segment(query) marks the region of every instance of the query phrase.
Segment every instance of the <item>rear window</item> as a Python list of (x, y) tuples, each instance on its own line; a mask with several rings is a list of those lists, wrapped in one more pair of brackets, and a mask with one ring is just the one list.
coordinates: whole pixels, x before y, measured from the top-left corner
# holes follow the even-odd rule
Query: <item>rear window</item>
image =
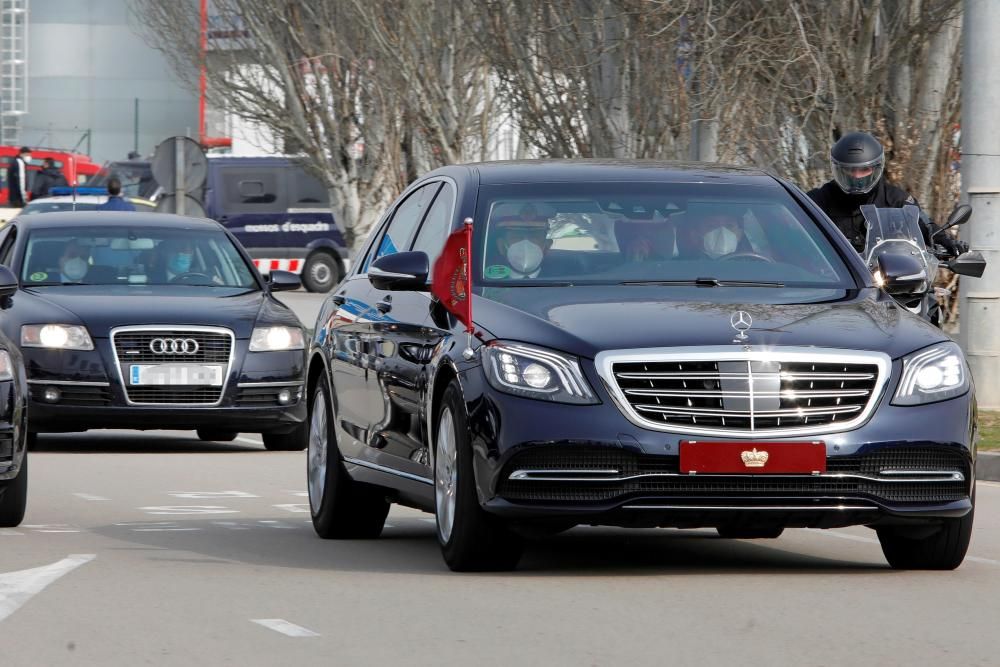
[(482, 187), (477, 212), (477, 271), (481, 284), (512, 286), (518, 281), (533, 283), (605, 284), (688, 281), (704, 278), (726, 281), (768, 282), (801, 287), (854, 287), (854, 281), (841, 256), (824, 233), (784, 190), (777, 187), (688, 183), (575, 183), (517, 184)]

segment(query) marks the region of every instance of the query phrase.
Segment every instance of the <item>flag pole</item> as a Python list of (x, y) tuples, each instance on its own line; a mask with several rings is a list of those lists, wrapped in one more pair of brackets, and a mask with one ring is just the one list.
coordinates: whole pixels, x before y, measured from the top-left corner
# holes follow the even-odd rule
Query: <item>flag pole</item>
[(470, 361), (475, 357), (475, 353), (472, 347), (472, 339), (474, 328), (472, 322), (472, 280), (471, 267), (472, 233), (473, 219), (467, 216), (463, 221), (466, 232), (466, 258), (465, 265), (467, 297), (469, 300), (469, 320), (466, 325), (467, 342), (467, 346), (462, 354), (465, 360)]

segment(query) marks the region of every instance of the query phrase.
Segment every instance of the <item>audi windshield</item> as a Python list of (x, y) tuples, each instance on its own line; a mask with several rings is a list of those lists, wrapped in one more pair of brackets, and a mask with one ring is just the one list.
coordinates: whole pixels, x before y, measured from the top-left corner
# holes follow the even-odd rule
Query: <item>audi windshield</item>
[(22, 283), (27, 287), (58, 285), (181, 285), (249, 289), (258, 287), (251, 269), (229, 237), (220, 230), (198, 230), (149, 227), (64, 227), (33, 230), (27, 242), (21, 277)]
[(831, 288), (855, 288), (854, 279), (828, 237), (787, 192), (778, 187), (678, 183), (611, 183), (550, 183), (483, 186), (477, 215), (487, 223), (477, 226), (479, 266), (477, 272), (481, 285), (503, 287), (560, 284), (639, 284), (656, 283), (710, 285), (718, 284)]

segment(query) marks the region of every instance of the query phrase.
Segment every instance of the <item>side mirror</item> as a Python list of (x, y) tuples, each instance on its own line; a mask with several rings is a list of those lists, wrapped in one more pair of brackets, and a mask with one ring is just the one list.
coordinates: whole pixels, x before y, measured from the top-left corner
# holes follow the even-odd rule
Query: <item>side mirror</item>
[(979, 251), (969, 251), (960, 255), (956, 258), (946, 263), (947, 268), (957, 274), (967, 276), (981, 278), (986, 268), (986, 262)]
[(11, 298), (16, 292), (19, 286), (18, 281), (14, 273), (6, 266), (0, 264), (0, 309), (4, 309), (9, 308), (12, 304)]
[(876, 282), (881, 281), (881, 287), (889, 294), (895, 296), (913, 296), (926, 292), (929, 286), (927, 274), (922, 263), (912, 256), (889, 253), (882, 253), (877, 256), (877, 265)]
[(429, 272), (429, 260), (426, 253), (417, 251), (411, 252), (401, 252), (383, 256), (374, 261), (368, 268), (368, 278), (372, 285), (378, 289), (390, 291), (424, 291), (428, 289), (427, 280)]
[(967, 223), (971, 217), (973, 210), (970, 205), (959, 205), (952, 211), (944, 225), (937, 229), (933, 235), (936, 235), (952, 227)]
[(301, 280), (299, 276), (291, 272), (280, 270), (272, 270), (268, 276), (268, 284), (272, 292), (295, 290), (301, 288)]

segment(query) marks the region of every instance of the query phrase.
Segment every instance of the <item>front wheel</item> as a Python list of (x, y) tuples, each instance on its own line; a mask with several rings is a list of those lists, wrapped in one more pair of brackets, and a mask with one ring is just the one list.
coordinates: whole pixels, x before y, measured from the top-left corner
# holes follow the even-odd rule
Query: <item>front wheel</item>
[(340, 270), (338, 262), (329, 252), (317, 251), (310, 255), (307, 259), (301, 275), (303, 285), (309, 292), (327, 293), (340, 281)]
[(197, 429), (196, 433), (199, 440), (204, 441), (229, 442), (233, 441), (238, 435), (237, 431), (214, 429)]
[(760, 527), (744, 527), (731, 525), (717, 527), (717, 531), (720, 537), (727, 539), (777, 539), (783, 532), (784, 528), (780, 526)]
[(937, 531), (925, 536), (912, 537), (891, 528), (876, 529), (884, 555), (892, 568), (907, 570), (952, 570), (958, 567), (964, 560), (971, 538), (974, 514), (974, 508), (964, 517), (944, 519), (943, 525)]
[(28, 454), (26, 450), (17, 476), (0, 486), (0, 528), (10, 528), (18, 526), (23, 519), (26, 510), (28, 483)]
[(312, 521), (316, 534), (325, 539), (376, 538), (381, 534), (389, 508), (384, 492), (377, 487), (356, 482), (351, 479), (344, 466), (336, 441), (335, 413), (328, 398), (330, 390), (327, 378), (322, 375), (313, 393), (308, 424), (307, 487)]
[(473, 457), (464, 403), (459, 385), (453, 381), (445, 390), (437, 420), (434, 465), (436, 531), (445, 562), (454, 571), (494, 571), (515, 569), (524, 547), (521, 538), (510, 531), (501, 520), (485, 512), (479, 504), (472, 462)]
[(265, 449), (269, 451), (302, 451), (308, 446), (309, 428), (309, 423), (303, 423), (297, 427), (292, 432), (285, 434), (263, 433), (262, 438)]

